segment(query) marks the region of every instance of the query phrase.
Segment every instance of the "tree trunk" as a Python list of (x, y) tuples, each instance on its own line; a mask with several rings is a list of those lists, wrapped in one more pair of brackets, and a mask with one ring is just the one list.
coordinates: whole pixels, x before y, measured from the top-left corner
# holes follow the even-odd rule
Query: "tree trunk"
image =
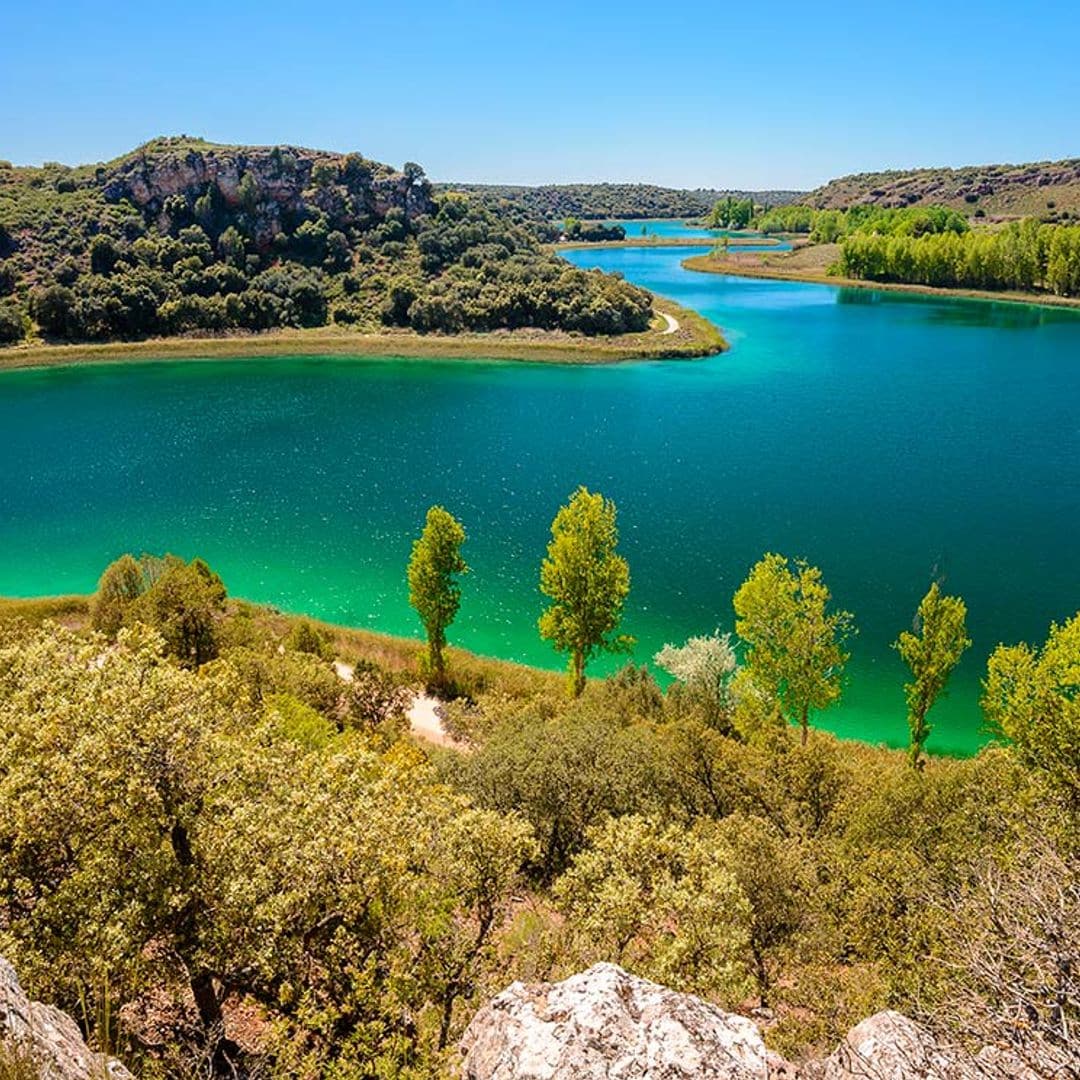
[(756, 972), (756, 978), (759, 994), (760, 1008), (769, 1008), (769, 985), (768, 972), (764, 954), (759, 948), (752, 949)]
[(801, 745), (805, 747), (808, 742), (808, 706), (804, 705), (802, 709), (800, 721), (801, 731)]
[(572, 693), (575, 698), (580, 696), (583, 691), (585, 686), (584, 663), (584, 654), (582, 650), (578, 649), (573, 652), (572, 657)]

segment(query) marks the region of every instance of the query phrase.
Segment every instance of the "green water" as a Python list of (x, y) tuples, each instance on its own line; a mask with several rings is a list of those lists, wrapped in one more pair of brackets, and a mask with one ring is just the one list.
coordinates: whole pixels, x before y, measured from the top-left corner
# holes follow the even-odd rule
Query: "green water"
[(574, 261), (604, 265), (706, 313), (724, 326), (735, 348), (711, 360), (596, 367), (450, 362), (294, 359), (89, 367), (0, 374), (0, 595), (89, 591), (104, 564), (126, 549), (200, 554), (222, 573), (232, 593), (349, 624), (411, 635), (420, 631), (406, 600), (403, 571), (412, 538), (431, 502), (447, 504), (468, 526), (471, 574), (453, 640), (479, 651), (554, 667), (561, 662), (536, 636), (537, 570), (553, 512), (579, 482), (601, 490), (617, 501), (634, 583), (626, 627), (641, 640), (636, 659), (644, 661), (665, 641), (732, 625), (730, 597), (756, 558), (770, 548), (820, 564), (838, 602), (854, 612), (859, 628), (843, 703), (820, 721), (842, 735), (903, 743), (902, 666), (888, 647), (936, 571), (969, 601), (974, 647), (935, 719), (934, 747), (968, 752), (978, 744), (977, 680), (986, 656), (997, 640), (1036, 639), (1080, 606), (1080, 412), (1080, 320), (1067, 313), (1003, 305), (930, 301), (821, 287), (688, 274), (678, 267), (687, 249), (570, 252)]

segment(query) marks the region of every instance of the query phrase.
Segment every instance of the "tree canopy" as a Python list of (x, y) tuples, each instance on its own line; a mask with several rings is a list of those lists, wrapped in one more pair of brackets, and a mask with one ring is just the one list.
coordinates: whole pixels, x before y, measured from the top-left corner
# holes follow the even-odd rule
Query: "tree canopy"
[(630, 639), (615, 634), (621, 620), (623, 605), (631, 587), (628, 563), (617, 551), (618, 536), (615, 503), (581, 486), (558, 512), (551, 526), (552, 537), (541, 567), (540, 590), (553, 601), (539, 620), (540, 634), (560, 651), (569, 653), (569, 672), (572, 693), (576, 696), (584, 690), (586, 665), (597, 650), (620, 651), (629, 647)]
[(942, 595), (938, 583), (934, 582), (920, 604), (914, 620), (913, 630), (902, 632), (894, 645), (911, 670), (913, 678), (905, 686), (910, 734), (910, 755), (913, 766), (918, 769), (923, 767), (922, 754), (931, 730), (926, 718), (929, 711), (944, 689), (950, 675), (971, 642), (966, 633), (966, 606), (960, 598)]
[(747, 667), (754, 680), (778, 698), (789, 722), (800, 724), (804, 744), (807, 738), (810, 711), (825, 709), (839, 698), (843, 668), (849, 655), (843, 648), (852, 624), (849, 612), (828, 610), (831, 593), (823, 581), (820, 570), (799, 559), (793, 569), (787, 557), (768, 553), (753, 569), (735, 595), (736, 632), (747, 645)]
[(440, 506), (433, 506), (427, 512), (425, 525), (420, 537), (414, 542), (407, 572), (410, 604), (417, 612), (424, 626), (428, 645), (428, 661), (433, 676), (440, 680), (444, 672), (443, 650), (446, 643), (446, 631), (456, 615), (460, 604), (460, 586), (457, 579), (469, 569), (459, 551), (466, 538), (464, 528), (450, 513)]

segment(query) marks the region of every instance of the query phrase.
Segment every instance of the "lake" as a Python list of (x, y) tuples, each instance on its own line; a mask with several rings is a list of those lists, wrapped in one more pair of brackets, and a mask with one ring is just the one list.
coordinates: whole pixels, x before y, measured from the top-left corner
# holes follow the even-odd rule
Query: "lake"
[(761, 251), (789, 251), (793, 247), (789, 241), (766, 237), (762, 234), (743, 230), (711, 229), (688, 224), (680, 219), (609, 219), (603, 224), (623, 226), (628, 240), (635, 240), (646, 238), (714, 241), (724, 238), (741, 238), (745, 240), (760, 236), (762, 244), (741, 243), (732, 249), (750, 252)]
[(971, 752), (979, 743), (978, 679), (997, 641), (1043, 640), (1050, 619), (1064, 619), (1080, 608), (1080, 318), (1068, 311), (696, 274), (680, 269), (691, 249), (620, 249), (568, 251), (577, 265), (600, 265), (703, 312), (723, 327), (734, 348), (715, 358), (596, 367), (450, 361), (310, 359), (154, 363), (0, 373), (0, 595), (91, 591), (103, 566), (125, 550), (205, 556), (234, 594), (351, 625), (418, 636), (421, 627), (407, 604), (403, 567), (428, 505), (442, 502), (466, 524), (471, 573), (451, 640), (481, 652), (557, 668), (562, 662), (536, 634), (538, 569), (554, 511), (581, 482), (615, 499), (633, 582), (625, 628), (640, 639), (635, 659), (645, 663), (664, 642), (732, 626), (731, 596), (762, 552), (776, 550), (820, 565), (838, 603), (852, 611), (859, 628), (842, 703), (819, 718), (820, 725), (845, 736), (904, 744), (903, 666), (888, 645), (906, 625), (933, 575), (967, 599), (974, 646), (932, 719), (937, 751)]

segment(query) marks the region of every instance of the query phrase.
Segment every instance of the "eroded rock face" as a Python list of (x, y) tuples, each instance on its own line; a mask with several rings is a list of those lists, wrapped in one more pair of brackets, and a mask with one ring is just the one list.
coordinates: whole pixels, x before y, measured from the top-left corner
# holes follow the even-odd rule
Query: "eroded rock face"
[(662, 1080), (766, 1080), (768, 1072), (767, 1052), (754, 1022), (728, 1014), (694, 996), (681, 994), (630, 974), (613, 964), (599, 964), (560, 983), (531, 985), (515, 982), (476, 1014), (462, 1042), (466, 1080)]
[[(353, 154), (351, 166), (348, 157), (294, 147), (218, 147), (194, 148), (172, 144), (166, 139), (152, 143), (124, 159), (114, 171), (102, 178), (104, 195), (110, 201), (128, 200), (165, 231), (171, 222), (166, 210), (169, 199), (179, 196), (191, 204), (204, 195), (214, 195), (223, 205), (234, 210), (245, 208), (250, 231), (257, 244), (265, 246), (289, 222), (304, 219), (314, 207), (326, 214), (334, 228), (349, 228), (383, 218), (395, 208), (411, 218), (432, 211), (430, 185), (425, 181), (416, 186), (403, 173)], [(325, 175), (320, 178), (316, 170), (321, 166)], [(242, 183), (250, 182), (246, 194)]]
[(100, 1080), (106, 1076), (114, 1080), (134, 1080), (130, 1072), (114, 1059), (106, 1059), (90, 1050), (86, 1045), (76, 1024), (70, 1017), (55, 1007), (30, 1001), (19, 983), (14, 968), (0, 956), (0, 1037), (31, 1043), (43, 1080)]

